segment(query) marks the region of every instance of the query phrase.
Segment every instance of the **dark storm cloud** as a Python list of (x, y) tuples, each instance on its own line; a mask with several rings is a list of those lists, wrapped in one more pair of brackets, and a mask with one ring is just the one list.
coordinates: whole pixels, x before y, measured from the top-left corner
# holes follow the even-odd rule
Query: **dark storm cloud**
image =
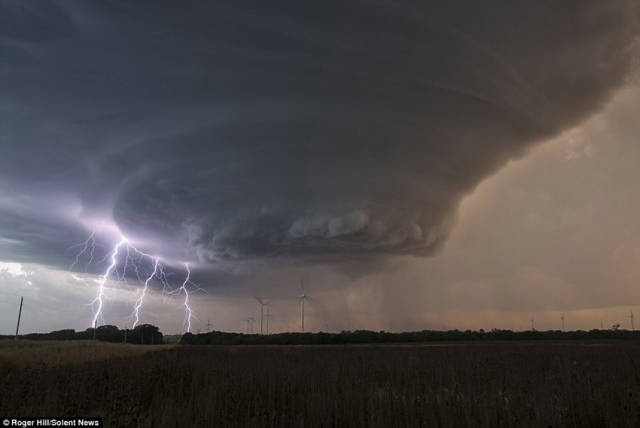
[(0, 181), (4, 195), (0, 200), (0, 237), (7, 242), (0, 256), (10, 259), (20, 253), (49, 263), (53, 252), (78, 241), (84, 232), (73, 224), (73, 219), (110, 214), (123, 232), (146, 240), (154, 250), (175, 258), (198, 258), (200, 262), (278, 257), (323, 258), (368, 256), (393, 253), (425, 255), (434, 252), (447, 238), (459, 199), (489, 174), (532, 144), (573, 124), (599, 108), (628, 72), (631, 42), (636, 35), (638, 13), (634, 1), (363, 2), (272, 2), (250, 1), (216, 2), (0, 2)]

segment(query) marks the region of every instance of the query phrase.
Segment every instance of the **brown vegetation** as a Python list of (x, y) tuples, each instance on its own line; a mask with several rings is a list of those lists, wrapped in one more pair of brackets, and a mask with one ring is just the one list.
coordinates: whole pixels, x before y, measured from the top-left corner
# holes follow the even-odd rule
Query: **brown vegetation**
[(0, 414), (63, 416), (104, 416), (107, 426), (270, 427), (358, 427), (441, 426), (445, 427), (640, 426), (640, 345), (621, 342), (600, 344), (521, 342), (515, 343), (395, 346), (314, 346), (180, 347), (139, 355), (50, 368), (2, 369), (0, 387)]
[(83, 341), (79, 340), (73, 341), (9, 340), (0, 340), (0, 370), (5, 371), (18, 368), (26, 368), (47, 367), (71, 364), (77, 364), (123, 356), (135, 356), (154, 350), (170, 348), (166, 346), (141, 346), (125, 344), (119, 344), (97, 341)]

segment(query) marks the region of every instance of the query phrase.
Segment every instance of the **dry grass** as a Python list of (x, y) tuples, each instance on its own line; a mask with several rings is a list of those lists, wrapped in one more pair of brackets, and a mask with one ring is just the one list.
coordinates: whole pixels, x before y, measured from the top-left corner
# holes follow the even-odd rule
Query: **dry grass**
[(108, 427), (208, 427), (548, 427), (640, 427), (640, 345), (622, 342), (600, 345), (537, 342), (530, 343), (473, 344), (452, 346), (210, 347), (189, 346), (132, 356), (57, 367), (0, 372), (0, 413), (42, 416), (103, 416)]
[(0, 340), (0, 370), (5, 370), (22, 368), (49, 367), (71, 364), (78, 364), (118, 357), (135, 356), (154, 350), (169, 349), (169, 345), (144, 346), (93, 341), (50, 341), (16, 340)]

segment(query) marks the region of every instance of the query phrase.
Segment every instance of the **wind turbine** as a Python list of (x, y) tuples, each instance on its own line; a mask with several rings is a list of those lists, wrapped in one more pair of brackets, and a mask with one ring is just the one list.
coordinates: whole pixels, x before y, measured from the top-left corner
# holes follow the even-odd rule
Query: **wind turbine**
[(563, 313), (560, 318), (561, 318), (562, 328), (563, 333), (565, 330), (565, 317)]
[(263, 329), (264, 311), (264, 307), (269, 305), (268, 304), (268, 303), (264, 301), (263, 300), (261, 297), (257, 297), (256, 299), (260, 305), (261, 317), (260, 330), (260, 334), (263, 334)]
[(530, 321), (531, 323), (531, 330), (534, 331), (535, 331), (535, 320), (533, 316)]
[(250, 332), (252, 335), (254, 331), (253, 327), (255, 322), (255, 318), (252, 316), (250, 317), (249, 317), (247, 321), (249, 322), (250, 328)]
[(265, 314), (266, 322), (266, 334), (269, 335), (269, 319), (270, 319), (272, 315), (270, 313), (269, 306), (267, 306), (267, 313)]
[(301, 279), (300, 286), (301, 290), (301, 294), (297, 296), (300, 301), (301, 307), (301, 331), (304, 332), (304, 325), (305, 311), (304, 313), (305, 305), (305, 300), (309, 300), (305, 293), (304, 288), (303, 282)]
[(630, 315), (629, 315), (631, 326), (631, 330), (634, 331), (634, 315), (632, 310), (630, 310)]

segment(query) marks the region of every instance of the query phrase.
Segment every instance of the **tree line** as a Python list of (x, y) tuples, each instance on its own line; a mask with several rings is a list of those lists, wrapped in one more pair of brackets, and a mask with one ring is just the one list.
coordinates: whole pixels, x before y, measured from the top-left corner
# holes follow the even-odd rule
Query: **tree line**
[(187, 333), (183, 335), (179, 343), (187, 345), (307, 345), (340, 344), (408, 343), (462, 341), (560, 340), (640, 340), (640, 331), (618, 330), (562, 331), (558, 330), (540, 331), (535, 330), (525, 331), (518, 331), (494, 329), (489, 331), (479, 330), (456, 330), (440, 331), (428, 330), (394, 333), (382, 331), (357, 330), (334, 333), (319, 332), (315, 333), (282, 333), (265, 335), (223, 332), (217, 331), (198, 334)]
[[(19, 339), (36, 340), (90, 340), (94, 339), (104, 341), (137, 344), (163, 344), (163, 336), (158, 327), (148, 324), (141, 324), (132, 329), (121, 329), (112, 325), (103, 325), (96, 328), (89, 328), (83, 331), (76, 331), (72, 329), (66, 329), (54, 331), (47, 333), (33, 333), (20, 335)], [(11, 339), (15, 336), (0, 336), (1, 339)]]
[[(480, 330), (451, 330), (445, 331), (427, 330), (408, 332), (394, 332), (361, 330), (332, 333), (323, 332), (313, 333), (304, 333), (292, 332), (264, 335), (215, 331), (208, 333), (195, 334), (189, 333), (183, 334), (178, 343), (186, 345), (302, 345), (347, 344), (406, 343), (473, 341), (561, 340), (640, 340), (640, 331), (623, 330), (619, 329), (586, 331), (580, 330), (563, 332), (559, 330), (537, 331), (538, 330), (520, 331), (493, 329), (488, 331)], [(38, 340), (90, 340), (94, 339), (104, 341), (137, 344), (163, 344), (163, 335), (155, 325), (143, 324), (133, 329), (121, 329), (112, 325), (104, 325), (97, 328), (89, 328), (83, 331), (68, 329), (53, 331), (49, 333), (34, 333), (19, 335), (19, 339)], [(0, 336), (0, 339), (11, 339), (15, 336)]]

